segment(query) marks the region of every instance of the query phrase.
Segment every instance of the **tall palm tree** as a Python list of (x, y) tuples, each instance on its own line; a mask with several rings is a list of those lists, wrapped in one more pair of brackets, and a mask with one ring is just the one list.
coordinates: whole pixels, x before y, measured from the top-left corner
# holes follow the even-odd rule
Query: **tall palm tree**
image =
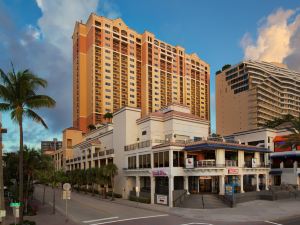
[(54, 107), (56, 102), (50, 97), (46, 95), (42, 95), (35, 93), (41, 88), (45, 88), (47, 85), (47, 81), (37, 76), (27, 69), (19, 72), (15, 72), (12, 65), (12, 70), (7, 73), (0, 69), (0, 98), (3, 102), (0, 103), (0, 111), (10, 111), (11, 119), (17, 123), (19, 127), (20, 140), (19, 169), (19, 199), (21, 207), (19, 220), (21, 224), (23, 221), (23, 185), (24, 181), (23, 172), (23, 121), (25, 117), (29, 118), (47, 128), (47, 126), (42, 117), (37, 114), (34, 110), (45, 107), (50, 108)]
[(274, 128), (284, 123), (288, 123), (286, 124), (288, 125), (286, 129), (290, 131), (292, 133), (288, 135), (287, 134), (285, 141), (285, 143), (281, 146), (284, 147), (295, 147), (300, 146), (300, 115), (297, 117), (295, 117), (289, 114), (285, 115), (281, 118), (276, 118), (272, 121), (266, 123), (265, 126), (265, 127)]
[(114, 178), (118, 173), (118, 169), (116, 165), (112, 163), (110, 163), (105, 166), (105, 175), (109, 177), (110, 185), (111, 183), (112, 191), (111, 200), (114, 200)]

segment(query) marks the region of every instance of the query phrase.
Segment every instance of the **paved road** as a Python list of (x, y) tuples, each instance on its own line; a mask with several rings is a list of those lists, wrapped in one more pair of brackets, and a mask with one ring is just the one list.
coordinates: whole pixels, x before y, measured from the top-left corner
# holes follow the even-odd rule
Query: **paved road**
[[(272, 225), (300, 225), (300, 216), (278, 221), (248, 221), (236, 223), (235, 222), (217, 221), (208, 221), (196, 219), (191, 219), (166, 213), (123, 205), (101, 200), (96, 197), (76, 193), (72, 193), (72, 197), (68, 204), (68, 212), (69, 218), (79, 225), (102, 225), (106, 224), (111, 225)], [(58, 210), (65, 213), (65, 203), (61, 198), (61, 190), (56, 190), (56, 205)], [(46, 202), (52, 205), (52, 190), (47, 187), (46, 196)], [(35, 192), (35, 197), (41, 201), (42, 196), (42, 188), (37, 185)], [(63, 220), (61, 224), (65, 224)]]

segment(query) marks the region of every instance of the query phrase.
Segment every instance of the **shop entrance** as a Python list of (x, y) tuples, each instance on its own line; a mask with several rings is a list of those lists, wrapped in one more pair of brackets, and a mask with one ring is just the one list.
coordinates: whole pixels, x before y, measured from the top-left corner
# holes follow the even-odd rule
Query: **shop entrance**
[(212, 178), (210, 177), (208, 178), (204, 177), (200, 177), (199, 182), (199, 191), (202, 192), (212, 192)]

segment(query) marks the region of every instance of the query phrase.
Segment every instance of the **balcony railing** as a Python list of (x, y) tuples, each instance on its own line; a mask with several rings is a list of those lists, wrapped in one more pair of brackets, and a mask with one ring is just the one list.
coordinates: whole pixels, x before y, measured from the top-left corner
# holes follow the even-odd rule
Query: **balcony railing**
[(114, 149), (108, 149), (110, 150), (106, 150), (106, 155), (114, 154)]
[(196, 161), (196, 163), (195, 167), (216, 167), (216, 161), (214, 160), (199, 160), (201, 161)]
[(237, 167), (238, 164), (237, 160), (225, 160), (225, 163), (226, 167)]
[(270, 165), (265, 163), (266, 162), (262, 162), (259, 164), (256, 163), (254, 166), (252, 163), (252, 161), (245, 161), (244, 166), (246, 168), (266, 168), (270, 167)]
[(154, 143), (164, 143), (164, 140), (149, 140), (141, 142), (140, 142), (125, 146), (124, 145), (124, 150), (127, 151), (129, 151), (137, 149), (149, 147)]

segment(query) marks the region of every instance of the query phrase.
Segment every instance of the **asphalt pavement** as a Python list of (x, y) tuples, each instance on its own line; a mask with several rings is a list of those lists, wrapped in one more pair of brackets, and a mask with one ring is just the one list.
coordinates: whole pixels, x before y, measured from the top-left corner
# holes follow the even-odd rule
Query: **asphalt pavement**
[[(68, 200), (68, 218), (73, 222), (79, 225), (102, 225), (106, 224), (111, 225), (271, 225), (269, 224), (278, 225), (300, 225), (300, 207), (299, 210), (299, 216), (282, 219), (266, 220), (259, 221), (255, 216), (239, 221), (232, 221), (224, 219), (220, 219), (214, 220), (211, 211), (198, 211), (198, 213), (202, 215), (198, 218), (189, 217), (188, 212), (184, 215), (177, 215), (168, 210), (162, 211), (157, 207), (153, 206), (153, 210), (140, 207), (141, 205), (130, 202), (131, 206), (108, 201), (100, 199), (98, 196), (92, 196), (87, 194), (71, 193), (71, 200)], [(63, 214), (65, 214), (66, 206), (66, 202), (62, 198), (61, 190), (56, 190), (56, 208)], [(52, 190), (47, 187), (46, 194), (46, 202), (51, 205), (52, 203)], [(41, 186), (36, 186), (35, 193), (35, 197), (40, 200), (42, 199), (42, 190)], [(206, 214), (210, 212), (210, 216), (206, 218)], [(66, 224), (64, 220), (59, 224)], [(228, 219), (232, 216), (228, 213)], [(46, 222), (42, 225), (47, 225)]]

